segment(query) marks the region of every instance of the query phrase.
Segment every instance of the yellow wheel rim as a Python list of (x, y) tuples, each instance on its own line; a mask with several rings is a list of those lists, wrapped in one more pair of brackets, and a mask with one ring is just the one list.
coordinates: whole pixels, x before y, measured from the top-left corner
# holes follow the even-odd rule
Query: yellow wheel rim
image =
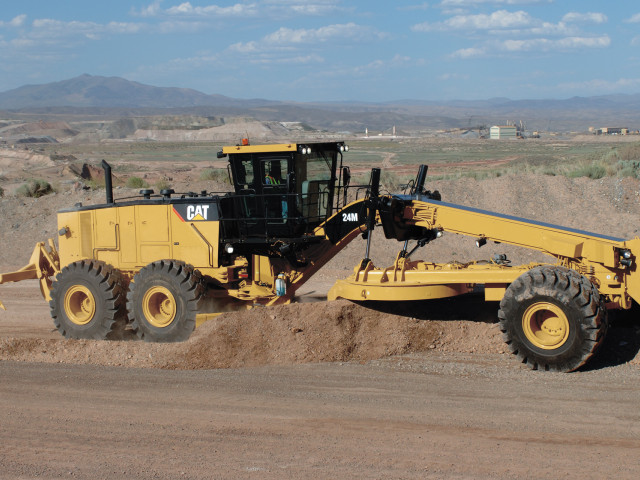
[(86, 325), (94, 318), (96, 309), (94, 296), (88, 288), (82, 285), (75, 285), (67, 290), (64, 299), (64, 306), (65, 312), (69, 320), (75, 324), (80, 325)]
[(561, 308), (554, 304), (547, 302), (537, 302), (527, 308), (523, 315), (522, 324), (524, 333), (527, 339), (535, 346), (542, 349), (549, 350), (556, 349), (562, 346), (568, 339), (570, 327), (568, 320)]
[(159, 328), (163, 328), (168, 326), (174, 321), (176, 309), (175, 299), (171, 292), (165, 287), (158, 286), (148, 289), (143, 298), (142, 306), (144, 315), (148, 322), (153, 326)]

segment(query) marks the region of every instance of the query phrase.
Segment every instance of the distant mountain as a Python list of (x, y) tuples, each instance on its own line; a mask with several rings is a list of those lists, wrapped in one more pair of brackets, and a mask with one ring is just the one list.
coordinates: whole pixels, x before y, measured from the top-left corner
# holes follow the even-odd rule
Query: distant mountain
[(17, 109), (51, 107), (116, 107), (139, 108), (165, 108), (207, 106), (239, 106), (248, 107), (271, 103), (263, 100), (239, 100), (219, 95), (208, 95), (192, 89), (169, 87), (155, 87), (117, 77), (93, 76), (86, 74), (71, 79), (40, 85), (26, 85), (0, 94), (0, 109)]
[(529, 130), (566, 131), (583, 131), (592, 126), (623, 126), (635, 130), (640, 128), (640, 94), (585, 97), (573, 97), (568, 99), (516, 100), (505, 98), (492, 98), (484, 100), (429, 101), (408, 99), (383, 102), (320, 102), (308, 103), (272, 101), (261, 99), (238, 99), (217, 95), (209, 95), (192, 89), (156, 87), (116, 77), (91, 76), (86, 74), (72, 79), (40, 85), (28, 85), (0, 93), (0, 109), (9, 111), (6, 115), (36, 114), (43, 118), (58, 116), (80, 116), (98, 115), (116, 118), (145, 115), (163, 115), (246, 116), (265, 121), (288, 121), (301, 122), (319, 129), (341, 132), (387, 131), (395, 125), (405, 131), (423, 131), (437, 129), (473, 128), (523, 120)]

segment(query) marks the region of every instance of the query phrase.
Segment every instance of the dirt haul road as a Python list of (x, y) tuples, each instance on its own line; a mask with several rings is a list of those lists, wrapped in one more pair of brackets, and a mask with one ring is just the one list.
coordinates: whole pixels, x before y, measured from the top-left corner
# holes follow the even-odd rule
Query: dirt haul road
[(2, 478), (171, 479), (391, 478), (504, 479), (604, 479), (637, 479), (640, 474), (639, 370), (631, 365), (572, 375), (534, 372), (514, 367), (509, 358), (492, 355), (434, 354), (404, 356), (367, 363), (331, 363), (214, 370), (182, 371), (8, 362), (0, 362), (0, 468)]

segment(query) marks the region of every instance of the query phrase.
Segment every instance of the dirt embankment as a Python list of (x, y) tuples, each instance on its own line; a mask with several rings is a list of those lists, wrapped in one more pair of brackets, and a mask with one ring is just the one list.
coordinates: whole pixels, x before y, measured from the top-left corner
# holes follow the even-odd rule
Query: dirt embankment
[[(0, 359), (52, 363), (90, 364), (177, 369), (195, 369), (228, 368), (274, 364), (284, 365), (314, 362), (353, 361), (366, 361), (404, 353), (433, 350), (477, 353), (504, 353), (504, 346), (496, 325), (481, 322), (473, 323), (457, 321), (428, 321), (408, 315), (396, 315), (344, 301), (305, 303), (224, 314), (202, 325), (187, 342), (174, 344), (150, 344), (135, 340), (134, 335), (126, 335), (123, 341), (103, 341), (48, 339), (39, 338), (35, 335), (19, 338), (11, 337), (0, 338)], [(425, 312), (415, 312), (421, 316)], [(440, 304), (439, 311), (444, 313)]]

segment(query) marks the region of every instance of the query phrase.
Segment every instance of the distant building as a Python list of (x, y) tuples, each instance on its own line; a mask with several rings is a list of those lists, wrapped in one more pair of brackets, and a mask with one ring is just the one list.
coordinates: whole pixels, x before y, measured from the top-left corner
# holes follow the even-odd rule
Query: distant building
[(517, 139), (517, 126), (506, 126), (492, 126), (490, 129), (490, 139)]
[(598, 135), (625, 135), (629, 134), (629, 129), (626, 127), (602, 127), (600, 128), (595, 130), (595, 134)]

